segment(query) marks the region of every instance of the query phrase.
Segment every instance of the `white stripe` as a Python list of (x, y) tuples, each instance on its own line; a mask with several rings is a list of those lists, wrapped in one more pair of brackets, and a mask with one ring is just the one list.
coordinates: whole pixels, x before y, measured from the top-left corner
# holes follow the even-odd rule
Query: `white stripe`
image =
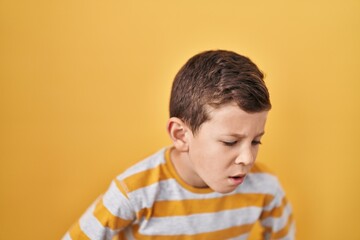
[(288, 222), (288, 219), (292, 212), (291, 205), (288, 203), (284, 208), (282, 216), (277, 218), (278, 217), (268, 217), (261, 221), (262, 226), (271, 227), (273, 232), (277, 232), (285, 227)]
[(284, 237), (278, 240), (294, 240), (295, 238), (295, 224), (293, 221), (292, 223), (289, 230), (288, 234)]
[(104, 205), (113, 215), (126, 220), (132, 220), (135, 218), (135, 214), (133, 209), (130, 204), (129, 200), (122, 194), (116, 185), (117, 184), (113, 181), (110, 185), (109, 189), (108, 189), (103, 198), (103, 201)]
[(68, 232), (63, 236), (62, 240), (71, 240), (71, 238), (69, 232)]
[(277, 179), (268, 174), (256, 174), (249, 176), (249, 181), (245, 181), (239, 188), (231, 193), (224, 194), (213, 192), (204, 194), (194, 193), (184, 188), (174, 179), (169, 179), (157, 182), (146, 187), (138, 189), (129, 193), (128, 195), (133, 207), (136, 212), (142, 209), (151, 207), (155, 201), (170, 200), (204, 199), (219, 198), (226, 196), (240, 193), (255, 194), (269, 194), (274, 195), (280, 191), (281, 194), (277, 195), (272, 202), (273, 204), (266, 207), (266, 209), (274, 208), (274, 204), (277, 204), (279, 198), (282, 199), (283, 193), (278, 183)]
[(232, 195), (231, 193), (223, 194), (215, 192), (205, 193), (195, 193), (188, 190), (179, 184), (176, 179), (169, 179), (162, 181), (158, 182), (157, 186), (154, 186), (154, 188), (159, 188), (163, 190), (165, 190), (157, 194), (157, 200), (161, 201), (162, 200), (177, 200), (196, 199), (204, 199), (219, 198), (228, 195)]
[[(270, 174), (264, 173), (255, 173), (251, 174), (246, 178), (243, 186), (242, 185), (240, 186), (242, 194), (243, 193), (256, 193), (269, 194), (274, 196), (274, 198), (268, 205), (264, 207), (264, 211), (268, 211), (276, 207), (279, 207), (282, 203), (282, 201), (285, 196), (285, 194), (279, 182), (277, 177)], [(249, 180), (248, 182), (245, 181)]]
[(236, 191), (238, 192), (245, 193), (255, 193), (270, 194), (275, 195), (273, 194), (277, 192), (280, 185), (277, 177), (273, 175), (266, 173), (249, 173), (246, 177), (243, 183), (238, 187)]
[[(144, 208), (152, 207), (155, 201), (170, 200), (176, 200), (197, 199), (201, 199), (218, 198), (224, 195), (214, 192), (206, 194), (198, 194), (190, 192), (177, 183), (176, 179), (168, 179), (163, 181), (157, 182), (153, 184), (143, 188), (138, 189), (129, 193), (128, 195), (133, 207), (136, 212)], [(161, 189), (161, 191), (158, 190)]]
[(214, 213), (196, 214), (184, 216), (168, 217), (160, 217), (152, 218), (148, 221), (144, 219), (140, 226), (139, 233), (146, 235), (180, 235), (185, 234), (190, 235), (221, 230), (245, 224), (251, 224), (257, 220), (262, 208), (254, 207), (248, 207), (234, 210), (228, 210)]
[(276, 194), (274, 198), (269, 204), (269, 205), (266, 206), (262, 209), (265, 211), (270, 211), (275, 208), (281, 206), (283, 202), (283, 199), (285, 196), (284, 192), (282, 190), (280, 191)]
[(95, 240), (102, 240), (107, 239), (111, 240), (113, 236), (119, 232), (120, 231), (112, 231), (111, 229), (103, 227), (102, 225), (93, 214), (93, 212), (95, 208), (96, 202), (86, 211), (86, 212), (80, 219), (80, 227), (81, 229), (90, 239)]
[(125, 231), (126, 240), (135, 240), (135, 236), (134, 238), (132, 231), (132, 228), (126, 228)]
[(154, 168), (160, 165), (165, 163), (165, 154), (166, 148), (164, 148), (152, 155), (140, 161), (134, 165), (130, 167), (124, 172), (116, 177), (120, 181), (130, 176), (146, 170)]

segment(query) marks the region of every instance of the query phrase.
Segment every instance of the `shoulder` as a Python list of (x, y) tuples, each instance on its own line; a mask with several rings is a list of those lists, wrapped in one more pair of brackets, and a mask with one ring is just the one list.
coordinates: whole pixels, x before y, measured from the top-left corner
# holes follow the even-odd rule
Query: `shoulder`
[(115, 182), (116, 186), (122, 194), (127, 200), (132, 209), (136, 212), (140, 212), (143, 209), (152, 206), (161, 193), (164, 189), (162, 182), (169, 177), (166, 173), (166, 163), (165, 156), (168, 148), (164, 148), (137, 163), (126, 170), (121, 174), (116, 177)]
[(118, 180), (122, 180), (130, 176), (149, 170), (153, 169), (159, 166), (160, 165), (165, 163), (165, 154), (166, 148), (163, 148), (149, 156), (142, 160), (141, 160), (127, 169), (122, 173), (116, 177)]
[(130, 167), (122, 173), (117, 176), (115, 180), (120, 183), (124, 190), (127, 194), (131, 192), (148, 186), (158, 181), (161, 177), (162, 168), (165, 163), (165, 153), (168, 148), (162, 148), (162, 149), (140, 161)]

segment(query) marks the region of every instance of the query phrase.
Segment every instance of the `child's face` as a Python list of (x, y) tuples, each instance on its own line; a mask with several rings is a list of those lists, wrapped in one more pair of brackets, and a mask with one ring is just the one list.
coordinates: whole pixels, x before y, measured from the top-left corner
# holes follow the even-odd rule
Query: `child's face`
[(213, 110), (210, 113), (210, 119), (202, 124), (199, 130), (195, 135), (189, 134), (188, 142), (189, 146), (188, 152), (189, 170), (194, 173), (192, 178), (187, 181), (197, 187), (209, 187), (217, 192), (226, 193), (233, 191), (239, 185), (244, 181), (245, 176), (251, 169), (255, 161), (258, 151), (261, 138), (263, 134), (268, 112), (266, 111), (255, 113), (248, 113), (242, 110), (236, 104), (229, 104)]

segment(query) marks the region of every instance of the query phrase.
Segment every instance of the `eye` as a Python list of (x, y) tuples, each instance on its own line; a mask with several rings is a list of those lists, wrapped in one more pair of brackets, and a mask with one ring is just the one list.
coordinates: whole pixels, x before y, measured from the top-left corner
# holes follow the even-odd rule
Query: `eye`
[(236, 141), (229, 142), (227, 141), (223, 141), (222, 143), (226, 146), (233, 146), (238, 142)]
[(261, 141), (257, 140), (253, 140), (252, 143), (252, 145), (258, 145), (262, 144)]

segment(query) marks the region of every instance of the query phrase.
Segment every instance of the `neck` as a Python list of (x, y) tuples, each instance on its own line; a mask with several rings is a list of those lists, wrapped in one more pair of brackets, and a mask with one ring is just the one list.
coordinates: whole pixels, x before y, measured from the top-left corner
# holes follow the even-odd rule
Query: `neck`
[(199, 188), (203, 188), (208, 187), (196, 172), (195, 173), (194, 167), (189, 157), (188, 152), (183, 152), (179, 151), (175, 148), (174, 147), (171, 151), (170, 155), (170, 159), (172, 162), (179, 177), (186, 183), (191, 186)]

